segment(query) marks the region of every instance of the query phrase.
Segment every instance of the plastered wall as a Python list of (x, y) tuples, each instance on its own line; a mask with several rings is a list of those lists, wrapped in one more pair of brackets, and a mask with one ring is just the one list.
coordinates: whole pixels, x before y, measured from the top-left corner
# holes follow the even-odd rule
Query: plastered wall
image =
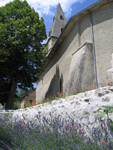
[(103, 7), (96, 12), (92, 14), (93, 28), (94, 33), (95, 51), (96, 59), (97, 73), (98, 85), (100, 88), (101, 84), (101, 83), (105, 86), (111, 81), (113, 82), (112, 76), (112, 72), (110, 73), (108, 77), (107, 70), (110, 69), (112, 67), (111, 64), (113, 49), (113, 3), (108, 5), (107, 5)]
[(31, 102), (36, 102), (36, 91), (33, 91), (29, 93), (28, 96), (24, 97), (20, 103), (20, 107), (23, 108), (24, 108), (24, 103), (26, 102), (30, 102), (31, 99), (33, 101)]
[[(72, 57), (72, 53), (75, 51), (78, 46), (77, 28), (78, 27), (76, 24), (69, 34), (67, 38), (66, 38), (57, 52), (49, 64), (46, 68), (45, 70), (40, 77), (40, 81), (38, 81), (37, 90), (36, 89), (37, 100), (42, 100), (44, 97), (53, 92), (53, 95), (59, 96), (57, 94), (57, 92), (60, 92), (60, 78), (62, 81), (62, 91), (64, 94), (65, 88), (65, 87), (67, 80), (69, 70)], [(42, 77), (43, 79), (43, 86), (42, 83)], [(53, 86), (54, 85), (56, 86)]]
[[(87, 41), (92, 44), (92, 38), (89, 15), (86, 16), (86, 17), (75, 23), (75, 24), (71, 31), (66, 38), (65, 38), (60, 47), (55, 54), (53, 58), (39, 78), (41, 79), (37, 82), (36, 96), (36, 100), (39, 100), (40, 102), (46, 97), (50, 96), (49, 93), (52, 96), (56, 95), (58, 97), (57, 92), (63, 91), (62, 92), (65, 96), (65, 91), (67, 87), (66, 87), (69, 74), (70, 67), (72, 58), (72, 54), (81, 46)], [(107, 70), (111, 68), (111, 64), (113, 49), (113, 25), (112, 27), (113, 21), (113, 3), (111, 6), (111, 4), (100, 9), (95, 12), (92, 13), (93, 30), (94, 34), (94, 41), (95, 51), (96, 61), (97, 75), (98, 87), (102, 87), (98, 83), (105, 81), (105, 84), (107, 84), (106, 76)], [(113, 81), (111, 76), (109, 75), (110, 79), (109, 80)], [(62, 89), (61, 91), (61, 87), (62, 85)], [(91, 73), (94, 74), (94, 72)]]

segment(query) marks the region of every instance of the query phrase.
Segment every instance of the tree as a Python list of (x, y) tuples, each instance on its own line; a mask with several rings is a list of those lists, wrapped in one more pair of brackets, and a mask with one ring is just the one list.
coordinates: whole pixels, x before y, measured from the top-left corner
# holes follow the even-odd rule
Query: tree
[(0, 101), (2, 101), (6, 102), (6, 106), (5, 109), (13, 109), (13, 105), (16, 91), (17, 84), (20, 83), (18, 87), (27, 91), (29, 87), (33, 88), (33, 84), (31, 83), (35, 83), (38, 79), (36, 76), (36, 74), (43, 70), (42, 69), (44, 64), (46, 60), (45, 53), (43, 49), (44, 45), (42, 43), (45, 38), (46, 40), (46, 33), (44, 21), (42, 17), (40, 18), (38, 13), (32, 8), (31, 8), (25, 0), (22, 2), (19, 0), (13, 0), (15, 1), (9, 3), (4, 6), (0, 7), (0, 85)]
[(30, 88), (30, 89), (27, 90), (29, 91), (26, 91), (22, 89), (21, 90), (20, 94), (16, 93), (16, 95), (14, 101), (13, 109), (18, 109), (20, 107), (16, 105), (18, 104), (16, 103), (20, 103), (21, 98), (24, 96), (28, 96), (28, 92), (32, 91), (33, 89), (34, 88)]
[(22, 89), (21, 90), (20, 94), (17, 93), (17, 97), (15, 97), (15, 101), (18, 102), (20, 101), (23, 96), (28, 96), (28, 94), (27, 93), (35, 89), (31, 88), (26, 91)]

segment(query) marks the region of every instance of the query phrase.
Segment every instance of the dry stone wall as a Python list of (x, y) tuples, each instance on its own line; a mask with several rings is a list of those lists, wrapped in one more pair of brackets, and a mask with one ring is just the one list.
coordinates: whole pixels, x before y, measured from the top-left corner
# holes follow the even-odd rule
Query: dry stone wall
[[(89, 91), (83, 93), (79, 93), (79, 94), (66, 97), (65, 99), (61, 98), (58, 100), (54, 100), (51, 102), (46, 103), (31, 107), (32, 108), (21, 109), (13, 111), (13, 114), (10, 109), (10, 113), (12, 113), (12, 117), (10, 121), (12, 122), (16, 122), (20, 120), (22, 120), (24, 124), (28, 125), (28, 122), (30, 126), (30, 121), (33, 122), (34, 122), (34, 126), (36, 126), (40, 124), (43, 124), (43, 117), (46, 117), (50, 122), (51, 120), (51, 116), (54, 117), (59, 117), (62, 121), (63, 119), (66, 121), (70, 120), (69, 123), (71, 127), (72, 125), (72, 119), (74, 119), (74, 124), (78, 123), (81, 124), (82, 127), (90, 128), (91, 131), (94, 126), (96, 128), (100, 126), (100, 124), (98, 120), (100, 117), (100, 113), (106, 108), (103, 108), (101, 107), (104, 106), (113, 106), (113, 85), (112, 87), (108, 86), (109, 87), (104, 87)], [(108, 114), (110, 119), (113, 120), (113, 112), (108, 111), (110, 112)], [(104, 116), (103, 116), (102, 120), (107, 119), (107, 115), (106, 115)], [(99, 108), (103, 109), (96, 113), (95, 113)]]

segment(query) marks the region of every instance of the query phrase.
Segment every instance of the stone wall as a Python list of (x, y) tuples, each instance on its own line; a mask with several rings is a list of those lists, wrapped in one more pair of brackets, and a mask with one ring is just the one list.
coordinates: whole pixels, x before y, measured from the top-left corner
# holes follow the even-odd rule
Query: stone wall
[(56, 37), (50, 37), (50, 39), (48, 41), (48, 52), (51, 50), (58, 38)]
[[(85, 131), (87, 135), (89, 135), (89, 131), (93, 130), (93, 126), (94, 127), (96, 128), (100, 126), (101, 122), (99, 122), (100, 117), (100, 113), (104, 111), (106, 109), (101, 107), (104, 106), (113, 106), (113, 87), (107, 86), (108, 87), (104, 87), (82, 93), (75, 95), (68, 96), (64, 98), (60, 98), (59, 100), (54, 100), (51, 102), (46, 103), (34, 106), (29, 108), (16, 110), (15, 111), (11, 110), (3, 111), (5, 112), (0, 113), (0, 117), (4, 114), (9, 112), (11, 117), (12, 117), (10, 121), (13, 122), (17, 123), (19, 120), (23, 121), (24, 125), (27, 125), (28, 121), (30, 126), (33, 122), (34, 124), (34, 126), (40, 125), (44, 125), (46, 123), (44, 122), (43, 121), (43, 117), (48, 118), (46, 119), (51, 120), (51, 117), (59, 117), (62, 119), (64, 119), (64, 124), (65, 126), (65, 121), (68, 121), (69, 125), (72, 126), (72, 118), (73, 120), (73, 126), (77, 126), (77, 124), (81, 125), (81, 128)], [(108, 115), (111, 120), (113, 120), (113, 111), (110, 111), (109, 109)], [(107, 115), (102, 116), (102, 120), (107, 119)], [(98, 112), (96, 114), (96, 112), (99, 108), (102, 108), (103, 109)], [(63, 128), (62, 127), (60, 132), (59, 130), (60, 134), (62, 130), (63, 132)], [(50, 127), (49, 124), (47, 124), (48, 128)], [(89, 130), (88, 128), (89, 126)]]

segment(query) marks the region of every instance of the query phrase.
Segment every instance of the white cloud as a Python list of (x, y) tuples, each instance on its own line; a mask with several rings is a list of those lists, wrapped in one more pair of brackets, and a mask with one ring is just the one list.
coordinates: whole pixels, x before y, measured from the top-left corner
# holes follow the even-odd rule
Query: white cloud
[[(86, 0), (27, 0), (28, 4), (32, 7), (34, 7), (35, 11), (39, 13), (40, 17), (41, 16), (45, 15), (43, 14), (50, 15), (54, 16), (56, 10), (55, 8), (55, 11), (52, 12), (50, 9), (50, 8), (55, 7), (57, 6), (58, 2), (60, 3), (64, 12), (66, 16), (66, 17), (70, 17), (72, 9), (71, 8), (71, 7), (74, 3), (79, 2), (81, 3)], [(9, 1), (14, 1), (12, 0), (0, 0), (0, 7), (6, 5), (4, 4), (11, 2)]]

